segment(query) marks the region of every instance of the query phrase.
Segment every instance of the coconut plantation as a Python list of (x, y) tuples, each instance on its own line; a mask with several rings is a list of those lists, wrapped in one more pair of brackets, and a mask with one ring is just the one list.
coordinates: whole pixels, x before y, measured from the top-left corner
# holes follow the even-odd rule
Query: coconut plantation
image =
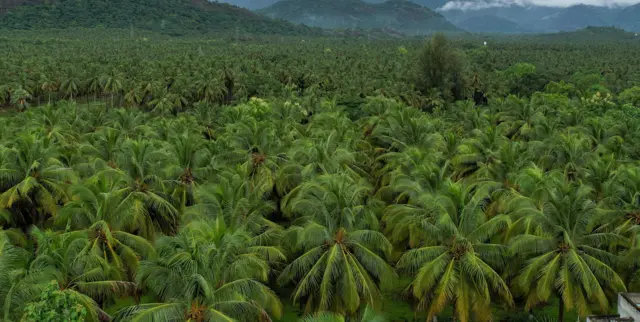
[[(585, 321), (589, 316), (618, 314), (619, 294), (640, 292), (640, 40), (632, 33), (610, 27), (591, 27), (572, 32), (524, 35), (471, 34), (464, 32), (403, 37), (384, 29), (325, 30), (276, 20), (229, 5), (192, 2), (200, 11), (158, 0), (157, 16), (170, 8), (179, 12), (158, 28), (154, 15), (130, 24), (126, 15), (139, 12), (124, 5), (112, 21), (68, 0), (42, 5), (9, 6), (0, 16), (0, 281), (0, 321), (192, 321), (329, 322), (414, 321)], [(76, 25), (55, 25), (70, 12), (78, 14)], [(228, 18), (217, 23), (207, 12)]]

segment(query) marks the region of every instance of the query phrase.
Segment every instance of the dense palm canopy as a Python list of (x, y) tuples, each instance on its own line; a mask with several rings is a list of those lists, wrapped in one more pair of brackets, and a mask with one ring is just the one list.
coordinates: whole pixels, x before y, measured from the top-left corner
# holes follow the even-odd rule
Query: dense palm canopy
[[(450, 43), (469, 64), (455, 73), (475, 73), (453, 85), (451, 76), (420, 82), (415, 72), (421, 44), (412, 40), (358, 41), (279, 39), (276, 45), (255, 40), (230, 45), (212, 40), (163, 38), (132, 41), (125, 37), (102, 42), (53, 39), (37, 42), (16, 32), (14, 42), (0, 39), (0, 108), (0, 226), (0, 307), (3, 321), (19, 320), (52, 284), (79, 300), (89, 320), (144, 321), (286, 321), (293, 315), (304, 321), (376, 321), (438, 318), (465, 321), (527, 319), (552, 302), (560, 317), (609, 312), (617, 291), (640, 289), (640, 152), (636, 89), (639, 77), (631, 66), (638, 63), (637, 44), (618, 43), (615, 52), (603, 44), (532, 44), (525, 41), (499, 43), (499, 51), (462, 40)], [(470, 91), (484, 92), (489, 98), (488, 106), (451, 98)], [(603, 63), (620, 66), (600, 71)], [(515, 77), (524, 68), (530, 77)]]
[(281, 304), (274, 292), (260, 282), (267, 280), (272, 262), (283, 261), (285, 256), (275, 248), (261, 244), (264, 239), (259, 236), (253, 236), (241, 230), (233, 231), (225, 226), (224, 222), (221, 218), (211, 222), (201, 222), (195, 221), (182, 228), (175, 236), (162, 238), (157, 241), (158, 258), (140, 263), (140, 271), (137, 276), (139, 284), (147, 289), (164, 302), (143, 304), (124, 309), (116, 314), (115, 321), (127, 321), (131, 319), (141, 321), (175, 321), (182, 320), (205, 321), (246, 321), (257, 320), (271, 316), (279, 317), (282, 310)]

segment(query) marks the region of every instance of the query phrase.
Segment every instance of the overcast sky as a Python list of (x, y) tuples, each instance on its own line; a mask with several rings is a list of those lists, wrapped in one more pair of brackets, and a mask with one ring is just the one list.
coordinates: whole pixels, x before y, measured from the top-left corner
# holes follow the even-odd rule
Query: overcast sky
[(477, 1), (451, 1), (441, 8), (441, 10), (460, 9), (476, 9), (496, 7), (501, 7), (513, 4), (529, 5), (533, 4), (538, 5), (556, 7), (565, 7), (577, 4), (584, 4), (600, 6), (625, 6), (640, 3), (640, 0), (481, 0)]

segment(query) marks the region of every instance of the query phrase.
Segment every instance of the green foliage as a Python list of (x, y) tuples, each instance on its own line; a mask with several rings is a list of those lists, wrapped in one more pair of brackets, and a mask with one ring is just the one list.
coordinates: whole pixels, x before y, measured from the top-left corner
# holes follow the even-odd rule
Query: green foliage
[(528, 63), (518, 63), (511, 67), (505, 71), (506, 76), (516, 81), (520, 80), (526, 77), (532, 76), (536, 73), (536, 69), (535, 65)]
[(0, 28), (21, 29), (45, 29), (56, 28), (60, 29), (84, 27), (111, 28), (136, 28), (174, 35), (181, 35), (198, 32), (242, 31), (244, 33), (282, 34), (313, 34), (318, 32), (305, 26), (298, 26), (279, 20), (270, 19), (253, 13), (245, 9), (225, 4), (200, 0), (191, 1), (187, 0), (170, 1), (166, 0), (147, 0), (133, 1), (117, 0), (113, 1), (91, 0), (58, 0), (51, 4), (45, 3), (34, 5), (19, 6), (10, 10), (5, 14), (1, 13)]
[[(518, 63), (505, 70), (503, 75), (505, 79), (506, 84), (509, 93), (526, 96), (531, 96), (534, 92), (542, 90), (545, 81), (538, 73), (535, 65), (528, 63)], [(566, 91), (566, 88), (553, 88), (556, 86), (551, 85), (554, 90), (559, 90)]]
[(575, 84), (577, 89), (585, 96), (589, 96), (594, 95), (599, 92), (603, 94), (609, 91), (603, 86), (603, 77), (599, 74), (595, 73), (589, 74), (577, 73), (572, 77), (571, 81)]
[(620, 93), (619, 97), (618, 98), (621, 103), (625, 104), (629, 104), (636, 107), (640, 108), (640, 86), (634, 86), (634, 87), (627, 89)]
[(416, 83), (423, 94), (434, 88), (440, 91), (445, 98), (457, 100), (463, 98), (467, 90), (467, 70), (466, 61), (462, 53), (453, 47), (442, 34), (436, 34), (430, 41), (426, 43), (421, 51), (417, 68), (418, 73)]
[(594, 95), (588, 98), (582, 97), (581, 101), (583, 108), (598, 111), (603, 113), (607, 111), (607, 110), (616, 106), (610, 93), (603, 94), (597, 91)]
[(564, 82), (565, 81), (555, 82), (553, 81), (548, 83), (545, 87), (545, 92), (564, 95), (569, 97), (573, 97), (577, 95), (577, 90), (573, 84)]
[(383, 322), (387, 321), (382, 315), (378, 314), (367, 306), (364, 310), (359, 318), (355, 318), (353, 317), (347, 320), (342, 316), (334, 313), (328, 312), (321, 312), (301, 318), (300, 322), (341, 322), (350, 321), (357, 322), (355, 321), (366, 322)]
[(68, 291), (60, 290), (57, 281), (52, 281), (43, 291), (38, 302), (28, 304), (25, 308), (25, 312), (22, 321), (29, 322), (44, 321), (48, 321), (52, 322), (57, 321), (82, 322), (86, 320), (87, 314), (87, 309), (83, 306), (81, 302), (74, 293)]
[(272, 5), (258, 11), (268, 16), (306, 25), (330, 29), (377, 29), (393, 35), (400, 33), (411, 35), (427, 34), (435, 32), (461, 32), (458, 28), (447, 20), (439, 13), (410, 1), (398, 0), (392, 0), (379, 3), (373, 3), (357, 0), (325, 0), (320, 2), (311, 0), (285, 0), (276, 2)]
[[(635, 74), (627, 68), (638, 60), (635, 45), (565, 44), (495, 43), (480, 50), (473, 42), (435, 37), (427, 47), (437, 54), (472, 52), (463, 75), (473, 75), (472, 89), (486, 92), (490, 100), (483, 107), (466, 100), (453, 100), (453, 74), (441, 73), (438, 65), (425, 64), (440, 84), (427, 86), (411, 72), (429, 57), (420, 52), (421, 40), (366, 41), (325, 38), (263, 38), (231, 45), (219, 39), (175, 38), (149, 33), (133, 37), (123, 30), (68, 30), (69, 36), (53, 30), (44, 35), (12, 31), (0, 47), (0, 93), (2, 108), (18, 111), (0, 115), (0, 303), (3, 320), (18, 321), (26, 312), (45, 312), (39, 299), (47, 287), (84, 308), (84, 320), (145, 321), (296, 321), (300, 318), (357, 321), (391, 320), (436, 318), (461, 321), (522, 320), (532, 316), (575, 317), (610, 312), (618, 290), (637, 290), (640, 284), (640, 162), (638, 107), (634, 106)], [(459, 69), (438, 57), (448, 71)], [(616, 65), (601, 74), (602, 64)]]

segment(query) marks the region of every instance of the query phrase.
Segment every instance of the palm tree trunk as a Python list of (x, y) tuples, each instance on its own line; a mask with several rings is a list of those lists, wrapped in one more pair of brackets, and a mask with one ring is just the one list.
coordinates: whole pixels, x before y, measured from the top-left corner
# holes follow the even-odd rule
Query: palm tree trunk
[(560, 297), (559, 300), (558, 317), (558, 321), (560, 322), (564, 322), (564, 303), (562, 297)]

